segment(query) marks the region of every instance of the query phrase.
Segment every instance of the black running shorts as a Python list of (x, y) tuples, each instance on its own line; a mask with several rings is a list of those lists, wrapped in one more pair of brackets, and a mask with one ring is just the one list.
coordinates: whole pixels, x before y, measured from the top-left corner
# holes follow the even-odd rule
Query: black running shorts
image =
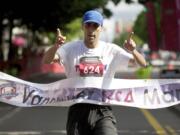
[(76, 104), (72, 106), (69, 108), (67, 126), (66, 125), (67, 135), (117, 135), (116, 122), (115, 118), (112, 112), (112, 110), (110, 106), (103, 106), (99, 105), (89, 104), (79, 103), (81, 104)]

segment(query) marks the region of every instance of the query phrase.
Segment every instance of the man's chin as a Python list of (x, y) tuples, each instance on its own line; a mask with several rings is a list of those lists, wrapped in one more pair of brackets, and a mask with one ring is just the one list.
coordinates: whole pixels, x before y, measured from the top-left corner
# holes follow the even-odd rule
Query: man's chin
[(94, 41), (96, 39), (93, 37), (89, 37), (90, 42), (91, 41)]
[(90, 45), (91, 44), (94, 44), (95, 42), (95, 40), (89, 40)]

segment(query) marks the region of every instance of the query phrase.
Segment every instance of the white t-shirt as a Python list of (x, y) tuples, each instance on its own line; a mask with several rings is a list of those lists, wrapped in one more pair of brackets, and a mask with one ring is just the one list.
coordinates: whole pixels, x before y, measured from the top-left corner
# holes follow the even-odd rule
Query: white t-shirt
[(133, 58), (132, 54), (129, 53), (125, 51), (125, 50), (114, 44), (101, 41), (98, 42), (98, 47), (91, 49), (87, 48), (82, 40), (78, 40), (80, 41), (70, 42), (65, 44), (57, 50), (57, 54), (60, 56), (61, 62), (64, 65), (65, 69), (65, 73), (68, 79), (69, 78), (80, 76), (99, 76), (111, 78), (115, 76), (114, 75), (117, 69), (127, 68), (128, 67), (128, 63), (130, 58)]

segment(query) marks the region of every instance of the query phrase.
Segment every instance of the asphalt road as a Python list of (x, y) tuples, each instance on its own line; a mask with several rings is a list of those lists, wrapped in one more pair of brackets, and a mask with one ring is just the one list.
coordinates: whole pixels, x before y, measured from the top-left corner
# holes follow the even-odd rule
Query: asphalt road
[[(0, 135), (66, 135), (66, 132), (65, 128), (66, 124), (68, 108), (64, 107), (44, 107), (22, 108), (13, 106), (5, 104), (0, 103)], [(117, 127), (119, 135), (180, 135), (180, 110), (175, 107), (166, 108), (162, 109), (150, 110), (146, 110), (129, 107), (117, 106), (113, 106), (113, 111), (116, 117), (117, 121)], [(29, 81), (34, 82), (38, 82), (45, 83), (52, 82), (61, 78), (65, 76), (53, 75), (49, 74), (44, 76), (35, 76), (29, 79)]]
[[(0, 135), (66, 135), (65, 127), (67, 116), (67, 112), (68, 108), (64, 107), (42, 107), (26, 108), (22, 108), (6, 105), (1, 105), (0, 112)], [(156, 110), (140, 110), (142, 109), (124, 107), (114, 106), (113, 111), (116, 117), (117, 121), (117, 126), (119, 135), (180, 135), (180, 112), (177, 112), (171, 108)]]

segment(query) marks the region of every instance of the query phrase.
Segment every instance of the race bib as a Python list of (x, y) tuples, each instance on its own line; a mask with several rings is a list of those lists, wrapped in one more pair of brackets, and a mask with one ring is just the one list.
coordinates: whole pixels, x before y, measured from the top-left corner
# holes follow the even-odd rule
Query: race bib
[(80, 60), (80, 64), (78, 65), (76, 65), (76, 71), (79, 71), (81, 77), (82, 76), (102, 76), (104, 71), (104, 66), (101, 61), (99, 57), (82, 57)]

